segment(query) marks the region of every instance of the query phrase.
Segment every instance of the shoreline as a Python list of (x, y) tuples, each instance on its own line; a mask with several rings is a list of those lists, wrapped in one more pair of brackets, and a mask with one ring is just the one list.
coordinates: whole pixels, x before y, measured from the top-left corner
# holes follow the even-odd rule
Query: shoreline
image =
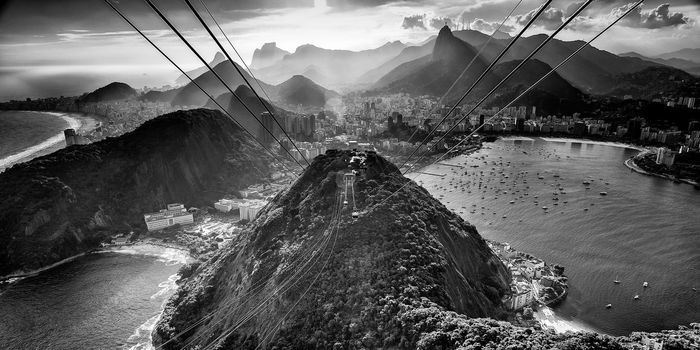
[(164, 259), (169, 262), (175, 262), (185, 264), (195, 260), (190, 254), (188, 250), (184, 247), (177, 246), (173, 245), (159, 244), (151, 242), (136, 242), (136, 243), (117, 246), (111, 246), (100, 248), (90, 252), (94, 254), (109, 253), (113, 253), (131, 255), (149, 256)]
[[(70, 262), (84, 256), (88, 255), (91, 252), (84, 252), (66, 258), (46, 266), (37, 269), (24, 272), (15, 273), (8, 275), (0, 276), (0, 283), (12, 283), (18, 280), (34, 276), (59, 266)], [(14, 281), (7, 282), (10, 280), (16, 280)]]
[[(0, 172), (17, 164), (26, 162), (38, 157), (46, 155), (54, 152), (65, 147), (65, 139), (63, 129), (60, 132), (42, 141), (19, 152), (6, 157), (0, 160)], [(68, 125), (66, 129), (71, 128), (80, 133), (88, 132), (95, 129), (99, 121), (94, 117), (86, 114), (67, 112), (35, 111), (23, 111), (21, 112), (42, 113), (63, 119)]]
[(535, 311), (533, 316), (543, 329), (552, 330), (557, 333), (576, 332), (592, 332), (600, 334), (605, 334), (605, 333), (598, 331), (587, 325), (579, 321), (569, 320), (557, 315), (553, 309), (547, 306), (541, 306)]
[(643, 175), (656, 177), (671, 181), (679, 181), (686, 184), (694, 186), (700, 186), (700, 183), (688, 179), (674, 178), (667, 175), (651, 172), (644, 169), (637, 165), (635, 161), (636, 158), (644, 156), (652, 152), (649, 150), (643, 150), (638, 154), (628, 159), (624, 163), (624, 165), (631, 170), (635, 172)]
[(5, 283), (10, 284), (27, 277), (31, 277), (47, 271), (85, 256), (93, 254), (112, 253), (146, 256), (154, 257), (163, 259), (167, 262), (173, 262), (185, 264), (195, 260), (186, 248), (177, 246), (156, 244), (151, 242), (135, 242), (137, 243), (120, 246), (110, 246), (102, 248), (98, 248), (71, 256), (46, 266), (33, 270), (15, 273), (8, 275), (0, 276), (0, 284)]

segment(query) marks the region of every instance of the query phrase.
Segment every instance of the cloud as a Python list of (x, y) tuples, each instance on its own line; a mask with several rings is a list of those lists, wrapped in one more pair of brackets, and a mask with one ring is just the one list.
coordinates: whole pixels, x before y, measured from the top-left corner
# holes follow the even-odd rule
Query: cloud
[(422, 29), (427, 29), (426, 25), (425, 24), (425, 15), (411, 15), (413, 16), (408, 16), (403, 18), (402, 28), (407, 29), (419, 28)]
[[(677, 26), (690, 23), (690, 19), (680, 12), (670, 12), (670, 4), (666, 3), (659, 6), (649, 11), (642, 11), (639, 7), (634, 10), (621, 21), (622, 24), (629, 27), (638, 28), (655, 29), (674, 26)], [(613, 10), (612, 13), (613, 16), (620, 16), (632, 6), (632, 4), (628, 4)]]
[[(565, 11), (565, 16), (568, 17), (570, 16), (584, 4), (584, 1), (579, 1), (581, 2), (575, 2), (569, 5)], [(598, 1), (602, 1), (604, 0), (600, 0)]]
[[(539, 26), (549, 30), (557, 29), (563, 22), (565, 15), (563, 10), (556, 8), (552, 7), (547, 9), (537, 18), (533, 24), (533, 26)], [(526, 14), (516, 16), (516, 22), (521, 25), (526, 25), (538, 11), (538, 9), (534, 9)]]
[(448, 17), (435, 17), (437, 18), (432, 18), (430, 21), (430, 26), (435, 29), (440, 29), (444, 26), (446, 25), (451, 28), (455, 28), (454, 23), (452, 19)]
[[(470, 28), (474, 30), (480, 31), (486, 33), (492, 33), (499, 28), (500, 22), (492, 22), (486, 21), (480, 18), (476, 18), (473, 22), (470, 23)], [(500, 29), (500, 31), (509, 33), (514, 31), (515, 29), (514, 27), (507, 24), (503, 24)]]

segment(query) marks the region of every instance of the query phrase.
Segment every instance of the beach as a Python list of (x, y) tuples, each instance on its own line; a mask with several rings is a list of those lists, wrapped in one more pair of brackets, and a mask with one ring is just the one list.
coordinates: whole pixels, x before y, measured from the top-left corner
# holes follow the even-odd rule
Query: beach
[(145, 242), (136, 242), (138, 243), (118, 246), (111, 246), (99, 249), (94, 253), (114, 253), (132, 255), (136, 255), (156, 257), (162, 259), (168, 263), (176, 263), (185, 264), (194, 261), (186, 249), (173, 246), (168, 246)]
[(597, 332), (596, 330), (580, 322), (563, 318), (555, 313), (552, 309), (546, 306), (541, 306), (534, 314), (534, 318), (539, 322), (543, 329), (553, 330), (558, 333), (573, 332)]
[[(28, 161), (35, 158), (52, 153), (55, 151), (65, 147), (65, 139), (62, 129), (49, 137), (39, 141), (35, 144), (20, 151), (0, 159), (0, 172), (10, 167), (15, 164)], [(99, 123), (92, 117), (84, 114), (55, 112), (30, 112), (33, 113), (40, 113), (62, 119), (65, 123), (67, 128), (75, 129), (80, 135), (96, 128)]]

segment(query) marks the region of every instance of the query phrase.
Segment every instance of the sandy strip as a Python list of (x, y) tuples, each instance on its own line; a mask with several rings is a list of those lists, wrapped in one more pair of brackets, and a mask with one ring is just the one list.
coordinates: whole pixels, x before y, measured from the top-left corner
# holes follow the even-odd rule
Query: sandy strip
[(135, 255), (139, 255), (157, 257), (163, 259), (167, 262), (185, 264), (194, 260), (190, 255), (187, 250), (172, 247), (149, 243), (135, 243), (135, 244), (120, 246), (113, 246), (98, 250), (99, 253), (106, 253), (104, 252)]
[(562, 142), (575, 143), (588, 144), (601, 145), (613, 147), (618, 147), (639, 150), (637, 151), (642, 151), (646, 150), (645, 148), (638, 146), (623, 143), (615, 142), (597, 141), (584, 139), (566, 138), (552, 138), (540, 137), (542, 140), (550, 142)]
[(72, 261), (84, 256), (88, 253), (79, 253), (56, 262), (51, 264), (37, 269), (24, 272), (20, 271), (9, 275), (4, 276), (0, 276), (0, 281), (11, 280), (15, 282), (20, 279), (27, 277), (33, 276), (45, 271), (49, 270), (58, 266)]
[(555, 314), (553, 310), (548, 307), (544, 306), (535, 312), (534, 317), (541, 325), (543, 329), (551, 329), (558, 333), (564, 333), (569, 331), (574, 332), (599, 332), (577, 321), (567, 320)]
[[(42, 151), (53, 147), (63, 143), (61, 146), (65, 145), (65, 140), (63, 130), (55, 135), (47, 139), (40, 143), (30, 147), (18, 153), (9, 156), (3, 159), (0, 159), (0, 170), (8, 167), (13, 164), (31, 159), (33, 156)], [(62, 118), (69, 125), (68, 127), (76, 130), (80, 129), (83, 124), (79, 119), (73, 117), (69, 114), (65, 113), (49, 112), (40, 112)]]

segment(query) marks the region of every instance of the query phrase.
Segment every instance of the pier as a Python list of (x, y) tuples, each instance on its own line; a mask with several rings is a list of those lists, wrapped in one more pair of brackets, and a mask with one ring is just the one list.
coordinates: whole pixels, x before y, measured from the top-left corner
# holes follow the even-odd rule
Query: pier
[(445, 162), (440, 162), (436, 164), (441, 165), (447, 166), (461, 168), (465, 168), (465, 166), (453, 164), (443, 163)]
[(421, 171), (417, 171), (416, 173), (427, 175), (435, 176), (439, 177), (443, 177), (447, 175), (445, 174), (439, 174), (427, 172)]

